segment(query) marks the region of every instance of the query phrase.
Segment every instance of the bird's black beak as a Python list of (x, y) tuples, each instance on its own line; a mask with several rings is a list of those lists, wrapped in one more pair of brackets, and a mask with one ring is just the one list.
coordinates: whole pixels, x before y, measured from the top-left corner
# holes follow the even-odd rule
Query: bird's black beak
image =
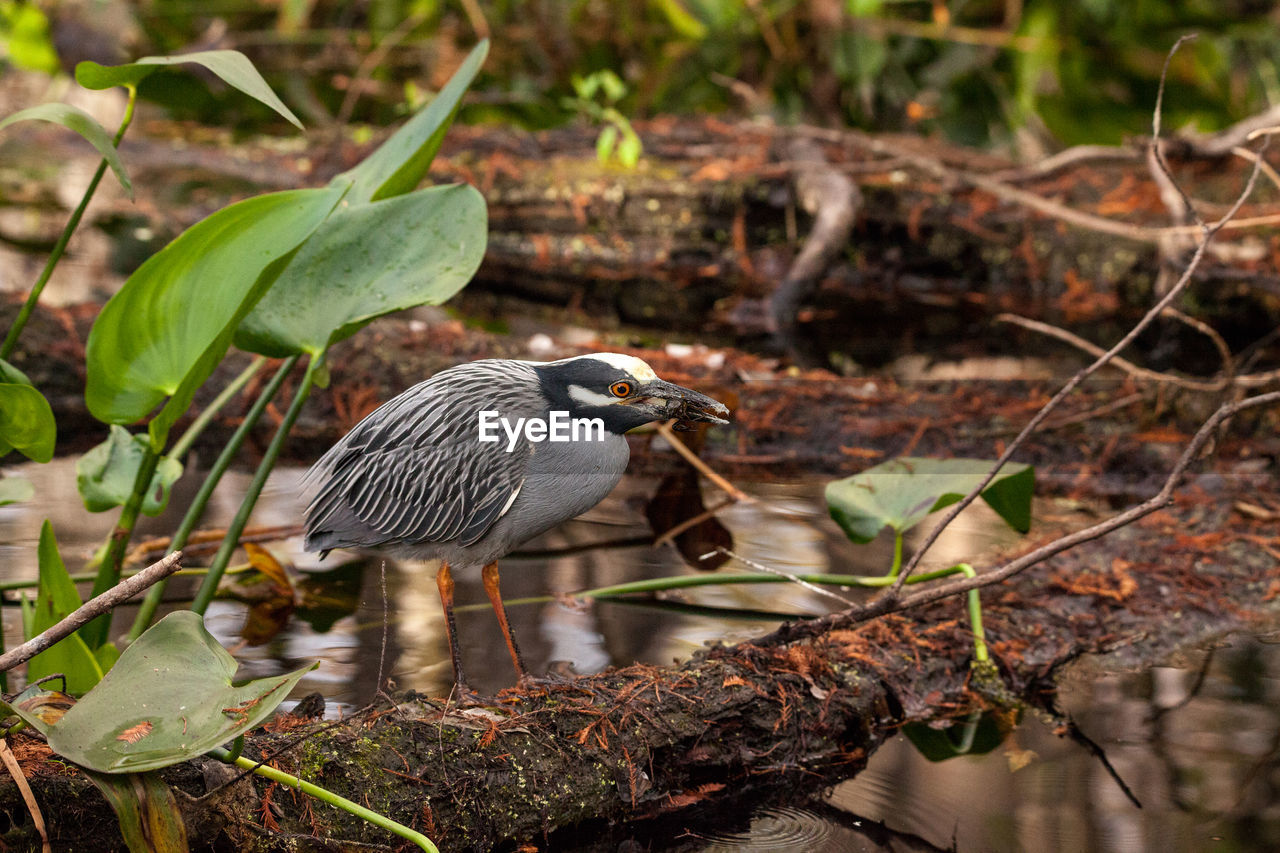
[(728, 408), (721, 403), (699, 392), (658, 379), (644, 383), (637, 389), (636, 398), (658, 399), (668, 401), (666, 408), (666, 417), (686, 421), (716, 424), (725, 424), (729, 422), (717, 415), (728, 414)]

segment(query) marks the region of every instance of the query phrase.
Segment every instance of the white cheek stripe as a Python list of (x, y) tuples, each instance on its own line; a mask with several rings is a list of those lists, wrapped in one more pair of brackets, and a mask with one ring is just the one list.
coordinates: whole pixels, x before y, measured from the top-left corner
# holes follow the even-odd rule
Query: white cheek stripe
[(592, 407), (598, 407), (616, 404), (619, 400), (611, 396), (600, 394), (577, 384), (571, 384), (569, 388), (569, 394), (571, 398), (579, 403)]

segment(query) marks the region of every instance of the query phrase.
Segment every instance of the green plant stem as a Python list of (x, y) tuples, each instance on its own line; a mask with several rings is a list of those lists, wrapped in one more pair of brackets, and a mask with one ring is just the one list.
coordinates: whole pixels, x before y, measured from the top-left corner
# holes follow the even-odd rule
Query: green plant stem
[[(109, 541), (102, 561), (98, 568), (90, 598), (96, 597), (117, 584), (120, 578), (124, 557), (141, 509), (160, 459), (160, 453), (147, 443), (130, 496), (122, 507), (120, 515)], [(96, 650), (106, 642), (110, 630), (112, 613), (108, 612), (88, 623), (80, 629), (79, 633), (91, 650)]]
[[(65, 253), (66, 247), (79, 224), (108, 167), (105, 157), (100, 163), (77, 206), (68, 221), (53, 248), (41, 274), (25, 301), (0, 347), (0, 360), (8, 359), (16, 346), (18, 338), (23, 330), (56, 266)], [(118, 147), (133, 118), (137, 92), (135, 86), (127, 85), (128, 99), (124, 115), (113, 140), (113, 145)]]
[[(575, 598), (604, 598), (706, 586), (769, 583), (787, 583), (799, 580), (809, 583), (847, 587), (877, 588), (891, 586), (895, 581), (894, 576), (864, 576), (821, 574), (800, 574), (788, 576), (748, 572), (663, 577), (597, 588), (574, 593)], [(978, 589), (968, 592), (968, 608), (974, 642), (974, 659), (979, 663), (988, 663), (989, 651), (986, 643)], [(957, 574), (972, 578), (977, 574), (970, 564), (962, 563), (944, 569), (913, 575), (907, 579), (906, 584), (917, 584)], [(548, 603), (555, 600), (555, 596), (537, 596), (504, 601), (507, 607)], [(485, 604), (455, 606), (455, 612), (486, 609), (490, 606)]]
[[(178, 550), (184, 547), (191, 533), (202, 516), (214, 490), (238, 453), (244, 441), (260, 419), (268, 404), (274, 399), (287, 376), (297, 363), (299, 356), (295, 355), (285, 360), (267, 385), (262, 391), (206, 475), (200, 489), (190, 505), (170, 543), (169, 550)], [(140, 607), (128, 636), (128, 641), (133, 642), (150, 625), (162, 600), (165, 585), (162, 581), (149, 590)]]
[[(974, 649), (975, 661), (980, 664), (989, 663), (989, 653), (986, 643), (979, 594), (977, 588), (968, 591), (968, 608), (971, 621), (971, 627), (974, 639)], [(969, 578), (976, 577), (976, 572), (970, 564), (962, 563), (953, 567), (954, 572), (962, 573)], [(908, 579), (909, 584), (912, 579)]]
[(212, 757), (251, 771), (268, 779), (293, 788), (354, 815), (374, 825), (387, 830), (415, 844), (427, 853), (439, 853), (438, 848), (425, 836), (391, 819), (332, 792), (292, 775), (243, 756), (232, 759), (231, 753), (223, 748), (217, 748), (207, 753)]
[(896, 579), (902, 567), (904, 536), (903, 532), (899, 530), (894, 530), (894, 548), (892, 562), (890, 570), (887, 575), (887, 578)]
[(273, 468), (290, 431), (307, 399), (323, 361), (323, 354), (318, 357), (312, 357), (291, 404), (264, 455), (248, 488), (236, 515), (229, 526), (220, 548), (210, 565), (209, 570), (193, 602), (191, 610), (202, 615), (212, 600), (222, 575), (227, 566), (270, 472)]
[[(792, 578), (815, 584), (848, 587), (878, 588), (892, 585), (894, 578), (887, 576), (862, 576), (808, 573), (786, 576), (749, 572), (675, 576), (650, 579), (591, 589), (571, 594), (579, 598), (604, 598), (706, 586), (769, 583), (793, 583)], [(549, 603), (557, 598), (549, 595), (504, 600), (505, 606), (514, 606)], [(910, 583), (916, 583), (956, 574), (955, 567), (911, 576)], [(488, 609), (490, 604), (456, 605), (455, 612)]]
[(239, 392), (262, 367), (268, 360), (263, 356), (257, 356), (209, 403), (185, 431), (166, 455), (170, 458), (180, 461), (200, 435), (226, 403)]

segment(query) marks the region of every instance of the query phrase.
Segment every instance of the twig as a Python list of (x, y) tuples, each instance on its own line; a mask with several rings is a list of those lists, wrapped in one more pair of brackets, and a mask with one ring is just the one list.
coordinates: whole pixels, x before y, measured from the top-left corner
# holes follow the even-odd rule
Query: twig
[[(1220, 391), (1230, 386), (1245, 389), (1259, 388), (1280, 381), (1280, 370), (1231, 376), (1214, 380), (1196, 380), (1144, 368), (1118, 356), (1109, 361), (1111, 365), (1134, 377), (1160, 383), (1171, 384), (1190, 390), (1210, 393)], [(993, 319), (997, 322), (1006, 322), (1058, 339), (1097, 358), (1104, 354), (1103, 348), (1060, 327), (1012, 314), (1000, 314)], [(1193, 325), (1201, 322), (1186, 316), (1186, 321)], [(1179, 312), (1173, 312), (1180, 318), (1185, 317)], [(1205, 326), (1214, 336), (1218, 333)]]
[(754, 503), (754, 499), (715, 472), (677, 437), (671, 427), (672, 421), (657, 424), (656, 430), (688, 463), (705, 476), (714, 484), (736, 501)]
[(712, 518), (722, 510), (738, 502), (732, 496), (728, 496), (714, 507), (706, 509), (701, 513), (677, 524), (653, 539), (653, 547), (658, 548), (672, 541), (687, 530), (700, 524)]
[(1280, 189), (1280, 172), (1277, 172), (1275, 168), (1252, 150), (1237, 146), (1231, 149), (1231, 153), (1256, 164), (1277, 189)]
[[(1037, 413), (1007, 447), (981, 482), (960, 501), (952, 506), (940, 522), (933, 527), (905, 565), (894, 586), (881, 595), (878, 599), (889, 599), (890, 603), (900, 595), (903, 585), (920, 563), (928, 550), (957, 516), (972, 503), (990, 484), (1004, 465), (1009, 461), (1054, 409), (1086, 379), (1111, 361), (1137, 338), (1185, 289), (1202, 260), (1212, 239), (1225, 223), (1233, 217), (1253, 191), (1259, 172), (1256, 164), (1243, 190), (1223, 217), (1212, 225), (1205, 224), (1192, 209), (1202, 233), (1202, 237), (1182, 274), (1170, 289), (1120, 340), (1091, 364), (1076, 373)], [(1160, 113), (1165, 79), (1162, 75), (1153, 124), (1153, 137), (1159, 142)], [(1167, 171), (1167, 165), (1156, 146), (1156, 162)], [(1173, 49), (1177, 49), (1185, 39), (1180, 39)]]
[(1228, 345), (1219, 333), (1211, 326), (1172, 307), (1166, 307), (1162, 312), (1162, 316), (1172, 318), (1197, 331), (1209, 339), (1217, 351), (1222, 364), (1222, 376), (1220, 381), (1224, 387), (1235, 383), (1235, 361)]
[(0, 738), (0, 759), (10, 774), (19, 790), (31, 816), (33, 824), (42, 840), (42, 853), (51, 853), (51, 846), (43, 815), (26, 778), (20, 766), (8, 745), (8, 738)]
[[(1110, 361), (1110, 365), (1134, 377), (1154, 382), (1173, 384), (1193, 391), (1213, 392), (1222, 390), (1228, 384), (1223, 380), (1203, 380), (1189, 379), (1144, 368), (1119, 356), (1114, 356)], [(1050, 324), (1011, 314), (999, 314), (994, 321), (1012, 324), (1062, 341), (1096, 358), (1103, 356), (1106, 352), (1103, 348), (1064, 329)]]
[(0, 671), (6, 671), (28, 660), (69, 635), (92, 620), (108, 612), (154, 584), (166, 578), (180, 568), (182, 552), (174, 552), (87, 602), (50, 628), (28, 641), (0, 655)]
[(721, 554), (745, 564), (754, 570), (784, 578), (801, 586), (814, 593), (840, 602), (842, 606), (848, 608), (857, 606), (855, 602), (794, 575), (765, 565), (744, 557), (723, 546), (718, 546), (714, 551), (701, 555), (698, 560), (705, 560), (717, 554)]
[(1088, 144), (1071, 147), (1027, 166), (1005, 169), (989, 174), (989, 178), (1009, 182), (1048, 177), (1063, 169), (1084, 163), (1104, 161), (1133, 162), (1141, 157), (1141, 152), (1130, 147)]
[(419, 25), (425, 21), (426, 15), (422, 12), (416, 12), (406, 17), (397, 28), (390, 32), (363, 58), (348, 84), (348, 88), (333, 124), (339, 129), (348, 122), (352, 115), (366, 82), (370, 80), (374, 71), (378, 68), (392, 49), (401, 42)]

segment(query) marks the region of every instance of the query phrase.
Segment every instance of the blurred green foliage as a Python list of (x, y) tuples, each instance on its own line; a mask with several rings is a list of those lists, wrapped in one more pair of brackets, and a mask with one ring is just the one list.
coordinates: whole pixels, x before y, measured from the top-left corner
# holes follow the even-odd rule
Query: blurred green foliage
[[(604, 106), (631, 121), (668, 113), (766, 114), (784, 122), (803, 121), (937, 135), (970, 145), (1105, 143), (1147, 132), (1161, 65), (1172, 42), (1189, 31), (1201, 34), (1173, 63), (1167, 125), (1213, 130), (1264, 108), (1280, 94), (1275, 62), (1280, 58), (1280, 0), (795, 0), (376, 0), (355, 4), (333, 0), (228, 0), (196, 4), (186, 0), (157, 0), (130, 7), (146, 52), (165, 53), (212, 46), (244, 50), (312, 123), (337, 120), (387, 124), (415, 109), (420, 93), (435, 91), (479, 35), (492, 34), (494, 49), (463, 118), (512, 122), (539, 129), (586, 117), (607, 128), (615, 143), (625, 137), (621, 123), (589, 115), (582, 107), (581, 82), (608, 71), (626, 86), (623, 94)], [(266, 113), (224, 114), (217, 94), (184, 99), (205, 121), (261, 123)], [(75, 40), (60, 38), (63, 6), (125, 0), (57, 0), (46, 8), (64, 65), (75, 60)], [(4, 0), (5, 21), (24, 5)]]

